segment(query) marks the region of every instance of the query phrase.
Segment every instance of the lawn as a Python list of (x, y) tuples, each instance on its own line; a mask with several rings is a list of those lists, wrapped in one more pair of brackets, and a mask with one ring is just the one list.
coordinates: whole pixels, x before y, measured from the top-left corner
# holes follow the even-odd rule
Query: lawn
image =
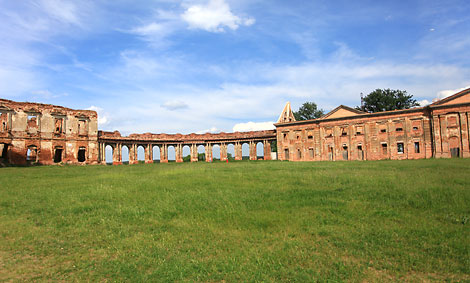
[(327, 162), (306, 163), (261, 161), (167, 164), (104, 166), (57, 166), (0, 168), (0, 280), (73, 281), (333, 281), (470, 281), (470, 159), (434, 160), (411, 161)]

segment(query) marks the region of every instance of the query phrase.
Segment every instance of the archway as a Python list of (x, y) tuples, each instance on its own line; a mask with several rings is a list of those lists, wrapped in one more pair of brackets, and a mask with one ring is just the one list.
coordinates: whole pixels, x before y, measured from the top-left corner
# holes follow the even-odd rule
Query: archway
[(197, 148), (198, 157), (198, 161), (205, 161), (206, 154), (205, 153), (205, 146), (203, 145), (199, 145)]
[(182, 149), (182, 152), (183, 162), (190, 162), (191, 160), (191, 151), (189, 146), (188, 145), (184, 145)]
[(171, 146), (168, 146), (168, 161), (171, 162), (175, 162), (176, 158), (176, 154), (175, 147), (173, 145), (169, 145)]
[(141, 160), (143, 162), (145, 162), (145, 150), (144, 146), (140, 145), (137, 148), (137, 160), (140, 164)]
[(153, 154), (152, 159), (154, 163), (159, 163), (160, 161), (160, 147), (158, 146), (153, 146), (152, 150)]
[(105, 163), (108, 164), (112, 164), (113, 162), (113, 158), (114, 148), (110, 145), (106, 145), (105, 150)]
[(220, 145), (216, 144), (215, 143), (212, 147), (212, 157), (213, 161), (220, 161)]
[(234, 144), (228, 144), (227, 147), (227, 158), (230, 160), (235, 160), (235, 148)]
[(247, 143), (243, 143), (242, 146), (242, 160), (249, 160), (250, 155), (250, 151), (249, 144)]
[(258, 142), (256, 145), (256, 151), (257, 159), (263, 159), (264, 161), (264, 146), (263, 142)]
[(127, 145), (122, 145), (121, 156), (121, 160), (123, 164), (129, 164), (129, 149)]

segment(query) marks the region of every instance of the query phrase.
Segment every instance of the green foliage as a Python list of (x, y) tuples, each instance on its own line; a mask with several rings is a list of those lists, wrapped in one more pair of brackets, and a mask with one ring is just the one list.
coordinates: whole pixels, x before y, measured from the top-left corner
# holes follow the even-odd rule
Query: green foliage
[(205, 153), (198, 153), (198, 161), (205, 161), (206, 160)]
[(41, 281), (194, 282), (343, 282), (442, 281), (456, 282), (467, 281), (470, 276), (470, 189), (470, 159), (432, 159), (426, 160), (348, 162), (288, 162), (262, 161), (199, 163), (144, 164), (121, 166), (49, 166), (0, 168), (0, 281)]
[(324, 110), (322, 109), (318, 109), (316, 103), (312, 102), (304, 102), (298, 111), (293, 111), (294, 116), (297, 121), (304, 120), (315, 119), (320, 117), (324, 115)]
[(388, 111), (395, 110), (408, 109), (415, 106), (420, 106), (414, 98), (405, 91), (399, 90), (383, 89), (377, 89), (364, 97), (363, 102), (363, 107), (357, 107), (362, 111), (374, 113), (375, 112)]
[(183, 157), (183, 162), (190, 162), (191, 161), (191, 157), (189, 154)]

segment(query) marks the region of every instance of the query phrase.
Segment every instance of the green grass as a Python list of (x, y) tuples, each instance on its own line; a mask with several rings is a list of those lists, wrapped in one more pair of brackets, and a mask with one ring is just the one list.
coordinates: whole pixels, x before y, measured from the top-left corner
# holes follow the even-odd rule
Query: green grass
[(373, 281), (377, 282), (401, 280), (416, 281), (470, 281), (470, 159), (443, 160), (297, 163), (260, 161), (221, 163), (200, 163), (106, 166), (60, 166), (0, 169), (0, 280), (73, 281), (302, 281)]

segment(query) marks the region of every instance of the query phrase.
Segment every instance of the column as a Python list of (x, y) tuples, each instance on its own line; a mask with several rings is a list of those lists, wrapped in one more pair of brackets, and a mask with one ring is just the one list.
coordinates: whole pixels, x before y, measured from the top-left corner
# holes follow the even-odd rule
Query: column
[(264, 160), (271, 160), (271, 145), (269, 140), (265, 140), (263, 141), (264, 149)]
[(206, 162), (211, 162), (212, 160), (212, 145), (208, 143), (206, 143), (205, 146), (205, 154)]
[(257, 159), (256, 148), (256, 143), (252, 141), (250, 141), (249, 144), (249, 159), (251, 160), (255, 160)]
[(162, 144), (160, 147), (160, 163), (168, 163), (167, 146), (166, 144)]
[(195, 144), (191, 144), (190, 147), (190, 158), (191, 162), (197, 162), (198, 160), (197, 145)]
[(182, 146), (181, 144), (177, 144), (176, 146), (175, 144), (175, 160), (177, 163), (181, 163), (183, 162), (182, 151)]
[(235, 160), (242, 160), (241, 148), (241, 144), (238, 142), (237, 141), (234, 145)]
[(221, 143), (220, 146), (220, 160), (222, 161), (226, 161), (227, 159), (227, 144), (223, 143)]

